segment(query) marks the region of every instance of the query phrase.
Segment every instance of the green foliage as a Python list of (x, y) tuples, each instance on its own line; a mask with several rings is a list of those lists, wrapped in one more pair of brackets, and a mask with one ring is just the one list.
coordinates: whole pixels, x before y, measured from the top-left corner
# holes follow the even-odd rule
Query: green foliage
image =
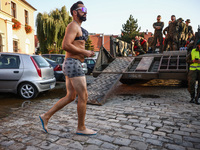
[[(40, 43), (40, 49), (41, 53), (48, 53), (54, 51), (57, 53), (62, 49), (62, 41), (64, 37), (65, 33), (65, 30), (68, 24), (72, 21), (72, 17), (69, 16), (69, 11), (68, 13), (65, 6), (64, 6), (60, 9), (62, 10), (57, 9), (50, 12), (49, 14), (45, 13), (38, 13), (36, 21), (37, 31), (37, 37)], [(54, 45), (55, 44), (57, 45)]]
[(88, 50), (92, 50), (93, 52), (94, 48), (94, 45), (92, 45), (92, 41), (90, 40), (90, 36), (89, 36), (85, 44), (85, 49)]
[(141, 30), (140, 26), (138, 29), (137, 19), (135, 20), (131, 14), (128, 20), (127, 20), (125, 24), (122, 25), (122, 29), (123, 27), (121, 37), (120, 39), (129, 43), (132, 42), (130, 41), (136, 37), (134, 36), (138, 36), (140, 35), (139, 32)]

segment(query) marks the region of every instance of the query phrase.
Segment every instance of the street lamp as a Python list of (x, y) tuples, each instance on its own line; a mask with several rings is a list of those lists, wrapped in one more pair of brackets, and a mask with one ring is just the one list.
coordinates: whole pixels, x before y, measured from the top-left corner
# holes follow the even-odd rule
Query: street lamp
[(53, 43), (55, 52), (57, 53), (56, 50), (56, 42)]

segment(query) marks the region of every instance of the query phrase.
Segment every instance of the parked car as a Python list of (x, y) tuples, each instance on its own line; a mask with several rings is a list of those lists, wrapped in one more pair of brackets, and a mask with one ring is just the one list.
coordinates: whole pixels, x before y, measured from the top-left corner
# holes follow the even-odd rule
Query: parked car
[(47, 61), (41, 56), (37, 55), (33, 55), (14, 53), (6, 53), (0, 52), (0, 92), (11, 92), (17, 94), (19, 94), (22, 98), (26, 99), (30, 99), (35, 98), (38, 94), (40, 92), (46, 91), (54, 88), (56, 83), (56, 78), (55, 80), (54, 74), (53, 67), (51, 67)]
[[(62, 65), (65, 59), (65, 55), (63, 54), (42, 54), (43, 57), (49, 58), (57, 62), (61, 65)], [(87, 68), (87, 64), (86, 63), (82, 63), (82, 67), (85, 74), (87, 74), (88, 70)]]
[(47, 62), (53, 67), (54, 71), (54, 75), (56, 79), (56, 81), (65, 81), (65, 77), (62, 70), (62, 65), (59, 64), (55, 61), (51, 59), (44, 57)]
[(91, 58), (85, 58), (84, 62), (87, 64), (88, 72), (88, 74), (91, 74), (94, 68), (96, 61), (95, 59)]

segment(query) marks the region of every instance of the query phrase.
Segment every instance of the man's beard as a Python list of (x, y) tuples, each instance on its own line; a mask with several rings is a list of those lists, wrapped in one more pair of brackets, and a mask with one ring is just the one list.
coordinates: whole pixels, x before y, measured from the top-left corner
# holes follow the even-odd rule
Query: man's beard
[(86, 17), (83, 16), (85, 15), (82, 16), (78, 13), (77, 15), (81, 21), (86, 21)]

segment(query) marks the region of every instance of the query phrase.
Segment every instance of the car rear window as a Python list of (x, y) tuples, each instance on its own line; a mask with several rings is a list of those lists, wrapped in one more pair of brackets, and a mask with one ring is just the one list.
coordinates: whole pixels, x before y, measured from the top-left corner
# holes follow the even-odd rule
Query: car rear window
[(49, 64), (43, 57), (39, 56), (32, 56), (32, 57), (40, 68), (47, 67), (49, 67)]

